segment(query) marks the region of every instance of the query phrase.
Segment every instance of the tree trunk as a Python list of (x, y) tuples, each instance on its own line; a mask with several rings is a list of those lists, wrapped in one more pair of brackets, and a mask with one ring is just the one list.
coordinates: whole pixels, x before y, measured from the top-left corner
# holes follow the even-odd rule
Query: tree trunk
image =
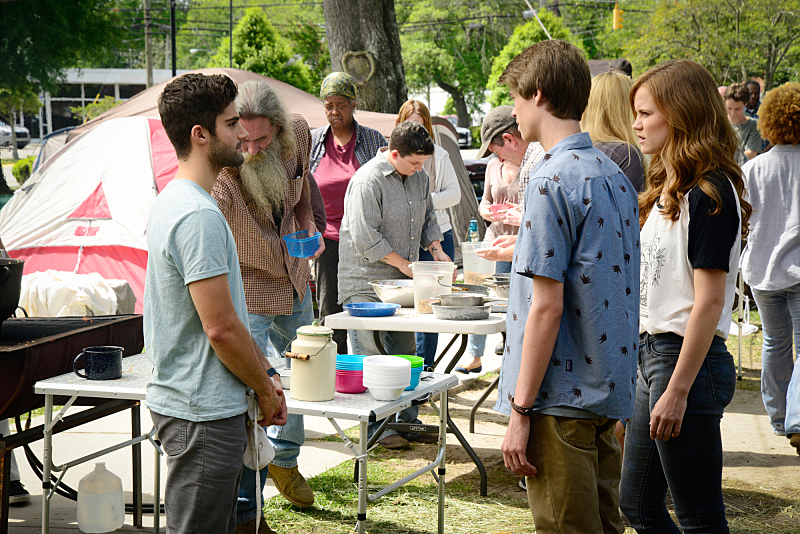
[(10, 119), (9, 124), (11, 129), (12, 139), (11, 137), (12, 151), (12, 158), (18, 161), (19, 157), (17, 140), (16, 131), (16, 124), (15, 126), (16, 115), (13, 110), (9, 115)]
[(329, 45), (332, 71), (345, 71), (352, 75), (358, 84), (358, 109), (395, 114), (407, 98), (407, 93), (399, 37), (399, 31), (395, 13), (394, 0), (323, 0), (326, 25), (326, 36)]
[(471, 120), (464, 93), (460, 88), (437, 79), (437, 85), (442, 89), (451, 95), (458, 119), (458, 126), (466, 128), (470, 127)]

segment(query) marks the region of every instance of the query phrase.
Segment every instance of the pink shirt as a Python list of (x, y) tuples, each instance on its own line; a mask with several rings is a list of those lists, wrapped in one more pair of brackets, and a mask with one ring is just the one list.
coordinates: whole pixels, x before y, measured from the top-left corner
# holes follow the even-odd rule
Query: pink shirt
[(345, 146), (340, 146), (335, 142), (334, 135), (329, 131), (325, 141), (325, 152), (314, 174), (324, 201), (327, 218), (327, 226), (322, 236), (339, 242), (339, 231), (344, 211), (344, 199), (348, 184), (351, 178), (360, 165), (354, 154), (356, 139), (356, 132)]

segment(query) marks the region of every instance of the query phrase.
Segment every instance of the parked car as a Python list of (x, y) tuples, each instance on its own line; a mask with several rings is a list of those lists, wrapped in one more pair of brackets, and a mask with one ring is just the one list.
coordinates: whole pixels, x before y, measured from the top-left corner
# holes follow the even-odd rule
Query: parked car
[[(30, 143), (30, 134), (28, 128), (21, 126), (16, 126), (15, 128), (17, 140), (17, 148), (21, 149)], [(12, 140), (12, 135), (11, 126), (1, 121), (0, 122), (0, 146), (11, 146)]]
[(464, 159), (463, 162), (466, 168), (469, 178), (479, 203), (483, 195), (485, 182), (485, 173), (488, 162), (491, 156), (479, 159)]
[(467, 128), (462, 127), (458, 126), (458, 120), (457, 116), (451, 115), (447, 116), (441, 116), (448, 120), (455, 128), (458, 134), (458, 144), (460, 148), (470, 148), (472, 144), (472, 135), (471, 131)]

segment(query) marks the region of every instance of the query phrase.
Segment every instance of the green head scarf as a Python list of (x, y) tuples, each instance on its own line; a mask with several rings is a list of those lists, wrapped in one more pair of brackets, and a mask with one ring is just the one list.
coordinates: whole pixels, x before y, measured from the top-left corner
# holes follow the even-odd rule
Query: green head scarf
[(341, 96), (354, 101), (356, 98), (356, 82), (349, 74), (342, 72), (333, 72), (324, 79), (321, 86), (320, 95), (320, 99), (324, 101), (326, 97), (335, 96)]

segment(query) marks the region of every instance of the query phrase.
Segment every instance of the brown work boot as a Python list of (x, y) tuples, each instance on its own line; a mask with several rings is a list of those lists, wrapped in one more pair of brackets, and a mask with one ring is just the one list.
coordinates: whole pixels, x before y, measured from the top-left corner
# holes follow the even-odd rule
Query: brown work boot
[(788, 437), (790, 441), (790, 445), (796, 448), (797, 454), (800, 455), (800, 433), (793, 433), (786, 436)]
[(397, 434), (393, 434), (379, 440), (378, 443), (382, 446), (387, 449), (405, 449), (410, 448), (410, 444), (408, 440)]
[[(235, 534), (255, 534), (255, 525), (256, 519), (255, 519), (243, 524), (237, 525), (235, 530)], [(263, 516), (259, 520), (258, 530), (258, 534), (278, 534), (268, 526)]]
[(312, 506), (314, 502), (314, 495), (303, 476), (299, 472), (298, 467), (286, 468), (280, 467), (273, 464), (269, 464), (268, 476), (272, 479), (279, 492), (291, 503), (299, 507), (303, 508)]

